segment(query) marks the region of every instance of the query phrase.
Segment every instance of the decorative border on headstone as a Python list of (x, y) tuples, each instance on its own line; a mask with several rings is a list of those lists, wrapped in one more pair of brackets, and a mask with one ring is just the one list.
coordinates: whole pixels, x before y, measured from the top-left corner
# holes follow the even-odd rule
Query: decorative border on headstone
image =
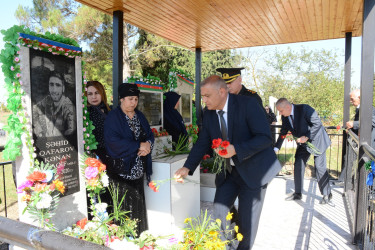
[(192, 77), (187, 73), (182, 70), (174, 68), (170, 70), (169, 75), (168, 89), (171, 91), (172, 91), (177, 88), (177, 77), (178, 77), (185, 82), (189, 84), (194, 86), (194, 82), (188, 78)]
[[(8, 93), (7, 108), (12, 112), (7, 119), (7, 124), (3, 129), (7, 131), (8, 135), (3, 154), (3, 158), (9, 160), (15, 160), (17, 156), (21, 156), (21, 150), (22, 142), (21, 137), (24, 133), (29, 153), (31, 165), (36, 157), (34, 145), (32, 137), (32, 128), (30, 122), (30, 116), (23, 105), (25, 104), (24, 92), (22, 88), (20, 61), (19, 54), (20, 46), (25, 46), (27, 47), (73, 58), (82, 56), (82, 50), (76, 41), (70, 38), (66, 38), (57, 34), (52, 34), (48, 32), (44, 35), (38, 34), (23, 26), (19, 26), (15, 25), (7, 30), (2, 30), (3, 38), (5, 45), (0, 55), (0, 60), (5, 78), (5, 87)], [(87, 98), (83, 95), (82, 100), (84, 123), (84, 138), (85, 150), (91, 150), (96, 148), (96, 140), (92, 133), (93, 127), (92, 123), (89, 119), (89, 115), (87, 109)], [(87, 82), (83, 76), (84, 87)]]

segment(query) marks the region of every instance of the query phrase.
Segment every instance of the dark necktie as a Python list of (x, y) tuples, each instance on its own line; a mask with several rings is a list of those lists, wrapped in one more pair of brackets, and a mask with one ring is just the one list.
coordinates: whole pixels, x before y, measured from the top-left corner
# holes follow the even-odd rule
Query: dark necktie
[[(221, 132), (223, 141), (224, 140), (228, 140), (227, 131), (227, 127), (223, 116), (224, 112), (225, 111), (219, 110), (218, 112), (220, 120)], [(225, 160), (225, 166), (229, 173), (231, 173), (232, 169), (232, 168), (230, 164), (230, 160), (231, 159), (227, 158)]]
[(293, 116), (294, 115), (290, 115), (291, 120), (292, 122), (292, 126), (294, 130), (295, 128), (294, 121)]

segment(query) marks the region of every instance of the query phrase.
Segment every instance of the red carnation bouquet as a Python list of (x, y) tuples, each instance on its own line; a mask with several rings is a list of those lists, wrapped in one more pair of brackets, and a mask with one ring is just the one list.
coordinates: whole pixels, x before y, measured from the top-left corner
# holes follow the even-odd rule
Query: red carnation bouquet
[[(212, 149), (214, 149), (214, 163), (212, 171), (213, 173), (217, 174), (221, 172), (224, 167), (225, 169), (225, 164), (226, 158), (222, 157), (223, 156), (228, 154), (228, 153), (226, 148), (230, 145), (229, 141), (224, 141), (220, 138), (216, 139), (215, 138), (212, 142)], [(215, 150), (216, 149), (218, 149), (219, 150), (217, 154)]]

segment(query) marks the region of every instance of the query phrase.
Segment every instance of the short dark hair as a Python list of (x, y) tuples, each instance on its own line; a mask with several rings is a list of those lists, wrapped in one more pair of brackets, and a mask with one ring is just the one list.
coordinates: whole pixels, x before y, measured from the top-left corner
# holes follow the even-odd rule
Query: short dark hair
[(210, 84), (216, 87), (220, 88), (224, 88), (226, 89), (227, 87), (226, 83), (220, 76), (216, 75), (211, 75), (202, 81), (200, 85), (202, 87), (206, 85)]
[(51, 71), (50, 75), (48, 79), (49, 82), (50, 78), (55, 77), (61, 80), (64, 86), (65, 86), (65, 80), (62, 73), (55, 71)]
[(291, 105), (291, 103), (285, 98), (281, 98), (277, 100), (279, 101), (276, 102), (276, 106), (280, 106)]

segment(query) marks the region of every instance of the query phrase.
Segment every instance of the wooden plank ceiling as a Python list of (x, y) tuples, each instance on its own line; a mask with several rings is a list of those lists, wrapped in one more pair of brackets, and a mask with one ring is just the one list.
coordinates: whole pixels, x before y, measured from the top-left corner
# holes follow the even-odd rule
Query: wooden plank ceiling
[(191, 49), (199, 47), (204, 51), (289, 43), (320, 40), (340, 38), (344, 38), (346, 32), (352, 32), (352, 36), (360, 36), (362, 31), (363, 0), (76, 0), (81, 3), (97, 9), (111, 15), (116, 10), (122, 10), (126, 22), (164, 38)]

